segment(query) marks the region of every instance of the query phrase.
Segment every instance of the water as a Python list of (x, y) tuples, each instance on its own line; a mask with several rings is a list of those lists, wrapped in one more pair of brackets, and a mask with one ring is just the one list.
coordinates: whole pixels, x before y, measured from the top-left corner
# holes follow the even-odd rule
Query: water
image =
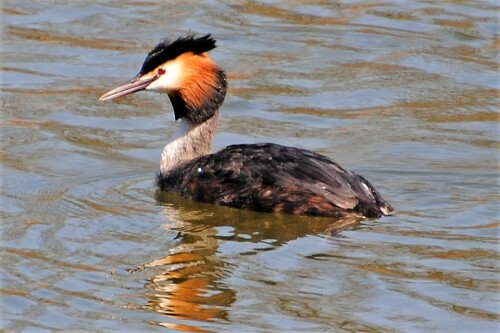
[[(1, 330), (39, 332), (56, 330), (240, 332), (244, 331), (423, 332), (493, 332), (499, 330), (498, 171), (499, 78), (498, 73), (498, 5), (493, 1), (386, 2), (272, 1), (180, 1), (171, 3), (156, 1), (4, 1), (2, 12), (1, 132), (2, 136), (1, 259)], [(270, 215), (211, 206), (156, 192), (154, 176), (161, 149), (176, 126), (167, 97), (143, 92), (108, 104), (96, 101), (101, 94), (136, 75), (148, 50), (163, 36), (180, 36), (189, 31), (214, 34), (219, 46), (211, 55), (227, 72), (230, 86), (214, 146), (216, 150), (232, 143), (267, 142), (290, 144), (320, 152), (368, 178), (398, 211), (394, 216), (348, 226), (332, 235), (324, 233), (332, 221), (327, 219)]]

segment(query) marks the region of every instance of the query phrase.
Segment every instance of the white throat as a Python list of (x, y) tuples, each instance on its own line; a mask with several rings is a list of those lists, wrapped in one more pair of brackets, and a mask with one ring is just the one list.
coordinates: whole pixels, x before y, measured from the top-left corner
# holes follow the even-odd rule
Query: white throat
[(218, 117), (218, 111), (213, 116), (206, 121), (200, 124), (195, 124), (184, 118), (177, 122), (180, 124), (176, 131), (172, 136), (169, 142), (164, 148), (161, 157), (159, 167), (160, 175), (165, 175), (171, 170), (195, 158), (209, 154), (211, 151), (212, 140), (216, 130)]

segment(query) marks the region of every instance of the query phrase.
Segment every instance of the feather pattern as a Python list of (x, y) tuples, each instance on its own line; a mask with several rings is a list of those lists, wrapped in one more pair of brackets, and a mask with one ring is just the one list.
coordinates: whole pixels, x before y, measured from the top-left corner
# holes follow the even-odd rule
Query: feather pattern
[(159, 174), (157, 181), (162, 190), (173, 192), (195, 200), (227, 206), (269, 212), (341, 217), (351, 215), (378, 217), (385, 215), (392, 209), (370, 183), (362, 177), (343, 168), (326, 157), (316, 153), (298, 148), (282, 146), (277, 144), (266, 143), (264, 144), (252, 144), (232, 145), (216, 153), (200, 157), (176, 167), (165, 174)]

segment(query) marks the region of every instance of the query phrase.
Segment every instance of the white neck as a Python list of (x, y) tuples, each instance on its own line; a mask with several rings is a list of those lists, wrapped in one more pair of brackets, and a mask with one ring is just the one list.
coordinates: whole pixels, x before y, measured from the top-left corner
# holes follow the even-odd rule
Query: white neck
[(216, 130), (219, 112), (217, 111), (212, 117), (200, 124), (196, 124), (191, 122), (185, 118), (181, 118), (180, 123), (178, 128), (171, 138), (169, 143), (164, 148), (160, 158), (159, 170), (161, 175), (165, 175), (171, 170), (184, 163), (201, 156), (208, 155), (211, 151), (212, 140)]

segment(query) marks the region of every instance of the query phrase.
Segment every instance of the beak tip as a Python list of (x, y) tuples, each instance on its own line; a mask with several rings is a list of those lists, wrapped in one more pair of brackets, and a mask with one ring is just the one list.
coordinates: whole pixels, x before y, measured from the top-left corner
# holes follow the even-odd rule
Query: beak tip
[(135, 78), (132, 80), (106, 93), (99, 97), (98, 101), (105, 101), (117, 99), (117, 98), (129, 95), (136, 92), (146, 89), (150, 83), (157, 79), (157, 76), (145, 79), (139, 79)]

